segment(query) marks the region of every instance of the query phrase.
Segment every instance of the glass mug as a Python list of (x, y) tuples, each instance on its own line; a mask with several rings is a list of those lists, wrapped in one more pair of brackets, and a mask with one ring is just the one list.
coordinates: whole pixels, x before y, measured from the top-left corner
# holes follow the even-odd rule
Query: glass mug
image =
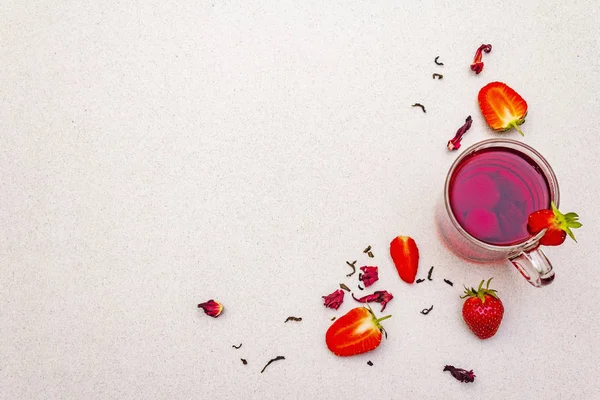
[(532, 237), (526, 230), (527, 216), (536, 210), (550, 208), (551, 200), (559, 207), (559, 189), (556, 177), (548, 162), (534, 149), (520, 142), (508, 139), (488, 139), (470, 146), (454, 161), (446, 177), (443, 199), (436, 208), (436, 225), (441, 236), (451, 250), (460, 256), (473, 261), (487, 263), (508, 259), (533, 286), (540, 287), (551, 283), (555, 277), (551, 263), (539, 247), (539, 239), (544, 235), (545, 229)]

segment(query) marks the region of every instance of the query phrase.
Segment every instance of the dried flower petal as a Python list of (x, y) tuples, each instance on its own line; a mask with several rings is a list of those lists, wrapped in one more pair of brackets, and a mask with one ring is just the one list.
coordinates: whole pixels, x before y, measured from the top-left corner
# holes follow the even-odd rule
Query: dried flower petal
[(202, 308), (206, 314), (210, 316), (215, 318), (217, 317), (222, 313), (223, 309), (223, 305), (222, 305), (212, 299), (204, 303), (198, 304), (198, 308)]
[(472, 71), (473, 71), (477, 74), (478, 74), (483, 70), (484, 64), (481, 60), (482, 60), (482, 52), (489, 53), (491, 52), (492, 48), (491, 44), (482, 44), (477, 50), (475, 55), (474, 60), (470, 67)]
[(359, 302), (364, 303), (374, 302), (381, 303), (382, 307), (381, 311), (384, 311), (385, 307), (386, 307), (387, 303), (393, 299), (393, 295), (385, 290), (383, 291), (375, 291), (373, 294), (364, 296), (360, 298), (356, 298), (353, 293), (352, 296), (355, 300)]
[(365, 287), (368, 287), (378, 280), (378, 267), (376, 266), (364, 266), (359, 268), (363, 273), (361, 276), (360, 280), (363, 282)]
[(339, 308), (343, 301), (344, 297), (344, 291), (340, 289), (339, 289), (326, 296), (322, 296), (323, 299), (324, 297), (324, 303), (325, 307), (332, 308), (337, 310)]
[(448, 142), (447, 146), (449, 150), (456, 150), (460, 148), (461, 144), (462, 137), (470, 128), (472, 124), (472, 120), (471, 116), (468, 116), (465, 122), (465, 124), (458, 129), (454, 137), (450, 140)]
[(443, 370), (444, 371), (450, 371), (451, 374), (458, 380), (465, 383), (469, 382), (473, 382), (476, 376), (473, 372), (473, 370), (468, 371), (464, 369), (459, 368), (455, 368), (455, 367), (450, 365), (446, 365)]
[(484, 64), (482, 61), (474, 61), (471, 65), (470, 67), (472, 71), (473, 71), (477, 74), (478, 74), (483, 70)]

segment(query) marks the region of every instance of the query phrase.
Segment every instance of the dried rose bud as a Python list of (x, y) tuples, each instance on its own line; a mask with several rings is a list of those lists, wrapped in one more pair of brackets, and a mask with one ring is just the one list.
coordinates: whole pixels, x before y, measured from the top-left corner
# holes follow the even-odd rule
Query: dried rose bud
[(202, 308), (206, 314), (210, 316), (215, 318), (217, 317), (222, 313), (223, 309), (223, 305), (212, 299), (204, 303), (198, 304), (198, 308)]
[(473, 369), (468, 371), (464, 369), (459, 368), (455, 368), (455, 367), (450, 365), (446, 365), (443, 370), (444, 371), (450, 371), (451, 374), (458, 380), (465, 383), (470, 382), (474, 382), (474, 378), (477, 376), (473, 373)]
[(326, 296), (322, 296), (323, 299), (324, 297), (324, 303), (325, 307), (332, 308), (337, 310), (339, 308), (343, 301), (344, 297), (344, 291), (340, 289), (339, 289)]
[(375, 291), (373, 294), (364, 296), (360, 298), (356, 298), (353, 293), (352, 296), (356, 301), (363, 303), (367, 303), (374, 302), (381, 303), (382, 307), (381, 311), (384, 311), (385, 307), (386, 307), (387, 303), (393, 299), (393, 295), (385, 290), (383, 291)]
[(364, 272), (361, 276), (361, 279), (364, 284), (365, 287), (368, 287), (378, 280), (378, 267), (376, 266), (364, 266), (359, 269)]

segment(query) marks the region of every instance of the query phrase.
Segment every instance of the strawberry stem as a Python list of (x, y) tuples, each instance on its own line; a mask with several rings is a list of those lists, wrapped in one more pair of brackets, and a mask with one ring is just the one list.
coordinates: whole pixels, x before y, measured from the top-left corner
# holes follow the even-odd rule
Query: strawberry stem
[(376, 319), (377, 324), (378, 323), (382, 321), (392, 317), (392, 315), (388, 315), (383, 317), (382, 317), (378, 319)]
[(514, 121), (509, 124), (509, 126), (510, 126), (514, 128), (523, 136), (525, 136), (524, 134), (519, 127), (516, 121)]

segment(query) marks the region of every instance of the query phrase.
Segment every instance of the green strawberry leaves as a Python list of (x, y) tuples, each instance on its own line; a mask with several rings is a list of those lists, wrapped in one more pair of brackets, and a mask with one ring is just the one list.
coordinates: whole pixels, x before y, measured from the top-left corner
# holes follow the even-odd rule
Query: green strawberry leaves
[(583, 225), (578, 221), (579, 217), (577, 213), (571, 212), (564, 214), (561, 213), (552, 201), (551, 206), (552, 210), (555, 216), (556, 225), (561, 229), (567, 233), (576, 243), (577, 241), (571, 229), (571, 228), (575, 229), (580, 227)]
[(470, 288), (469, 290), (465, 285), (465, 293), (459, 298), (463, 299), (469, 297), (476, 297), (481, 300), (482, 304), (485, 303), (485, 296), (488, 295), (494, 297), (495, 299), (499, 299), (496, 290), (488, 288), (490, 283), (493, 278), (491, 278), (487, 281), (485, 289), (483, 286), (485, 280), (482, 280), (479, 285), (478, 289)]

